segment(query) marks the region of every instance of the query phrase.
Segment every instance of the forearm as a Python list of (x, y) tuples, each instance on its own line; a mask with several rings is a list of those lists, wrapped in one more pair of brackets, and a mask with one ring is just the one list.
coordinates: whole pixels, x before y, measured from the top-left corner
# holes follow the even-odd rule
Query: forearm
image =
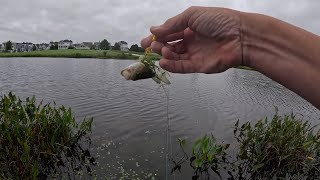
[(273, 18), (267, 16), (247, 13), (242, 13), (242, 24), (244, 65), (255, 68), (255, 69), (281, 84), (304, 98), (320, 110), (320, 37), (294, 26)]

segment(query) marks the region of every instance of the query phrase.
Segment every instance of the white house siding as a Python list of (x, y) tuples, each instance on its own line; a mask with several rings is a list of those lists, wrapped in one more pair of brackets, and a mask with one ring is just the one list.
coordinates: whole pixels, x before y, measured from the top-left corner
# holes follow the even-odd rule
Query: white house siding
[(67, 49), (71, 46), (73, 45), (72, 41), (67, 40), (63, 40), (59, 42), (58, 45), (58, 49)]
[(120, 44), (120, 47), (121, 51), (129, 51), (128, 45), (126, 44)]

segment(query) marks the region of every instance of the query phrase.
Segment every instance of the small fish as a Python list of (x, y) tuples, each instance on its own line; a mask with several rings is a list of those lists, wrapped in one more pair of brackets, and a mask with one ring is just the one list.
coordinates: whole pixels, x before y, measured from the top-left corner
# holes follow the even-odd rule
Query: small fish
[(146, 67), (143, 63), (139, 62), (135, 62), (127, 67), (121, 71), (121, 75), (127, 80), (131, 80), (136, 81), (136, 80), (152, 78), (156, 75), (155, 74), (151, 69)]
[[(139, 58), (138, 62), (132, 64), (127, 67), (123, 70), (121, 71), (121, 75), (125, 77), (126, 80), (131, 80), (136, 81), (136, 80), (152, 78), (156, 83), (161, 84), (171, 84), (167, 77), (169, 74), (158, 66), (156, 65), (154, 60), (147, 59), (147, 57), (152, 51), (150, 47), (147, 47), (145, 51), (145, 55), (141, 55)], [(152, 40), (152, 41), (156, 41), (156, 37), (154, 36), (153, 35)]]
[(132, 80), (134, 81), (144, 79), (152, 78), (156, 83), (161, 84), (171, 84), (171, 83), (168, 79), (169, 73), (157, 66), (153, 64), (154, 69), (153, 67), (151, 70), (150, 65), (151, 64), (147, 65), (143, 63), (147, 63), (149, 62), (145, 61), (144, 62), (145, 56), (141, 55), (138, 61), (130, 65), (121, 71), (121, 75), (125, 77), (126, 80)]

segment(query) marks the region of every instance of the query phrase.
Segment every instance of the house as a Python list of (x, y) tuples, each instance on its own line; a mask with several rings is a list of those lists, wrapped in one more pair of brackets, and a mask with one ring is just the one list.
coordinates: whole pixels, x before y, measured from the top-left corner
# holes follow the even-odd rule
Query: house
[(117, 43), (120, 45), (120, 50), (123, 51), (129, 51), (128, 45), (127, 42), (123, 41), (121, 41)]
[(68, 49), (69, 47), (73, 47), (73, 42), (70, 40), (62, 40), (60, 41), (59, 41), (58, 45), (58, 49)]
[(89, 49), (91, 48), (83, 43), (77, 43), (79, 44), (74, 44), (73, 48), (74, 47), (76, 49)]
[(1, 51), (5, 51), (6, 43), (7, 42), (3, 42), (1, 46)]
[(22, 43), (16, 43), (15, 47), (15, 51), (13, 52), (21, 52)]
[(82, 44), (89, 48), (90, 50), (93, 45), (93, 43), (91, 42), (83, 42)]
[(50, 45), (46, 43), (42, 43), (38, 45), (37, 49), (40, 50), (46, 50), (49, 46)]
[(22, 43), (18, 43), (16, 46), (16, 51), (19, 52), (28, 52), (32, 51), (33, 47), (33, 43), (28, 42), (24, 42)]

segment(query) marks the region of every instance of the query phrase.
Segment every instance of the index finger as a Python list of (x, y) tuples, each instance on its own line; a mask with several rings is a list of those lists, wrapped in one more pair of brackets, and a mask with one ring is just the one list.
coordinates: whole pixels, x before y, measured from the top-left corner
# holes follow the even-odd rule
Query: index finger
[[(168, 35), (164, 37), (156, 37), (157, 39), (156, 41), (163, 43), (171, 42), (173, 41), (180, 40), (184, 38), (184, 31), (183, 31), (181, 32), (180, 32)], [(150, 47), (150, 46), (152, 42), (152, 36), (154, 35), (149, 35), (149, 36), (143, 39), (142, 38), (141, 45), (144, 48)]]
[(199, 8), (193, 7), (191, 7), (181, 13), (169, 19), (163, 24), (159, 26), (155, 27), (151, 27), (150, 32), (151, 30), (151, 33), (159, 37), (168, 36), (166, 35), (177, 33), (183, 31), (187, 28), (189, 27), (189, 20), (198, 9)]

